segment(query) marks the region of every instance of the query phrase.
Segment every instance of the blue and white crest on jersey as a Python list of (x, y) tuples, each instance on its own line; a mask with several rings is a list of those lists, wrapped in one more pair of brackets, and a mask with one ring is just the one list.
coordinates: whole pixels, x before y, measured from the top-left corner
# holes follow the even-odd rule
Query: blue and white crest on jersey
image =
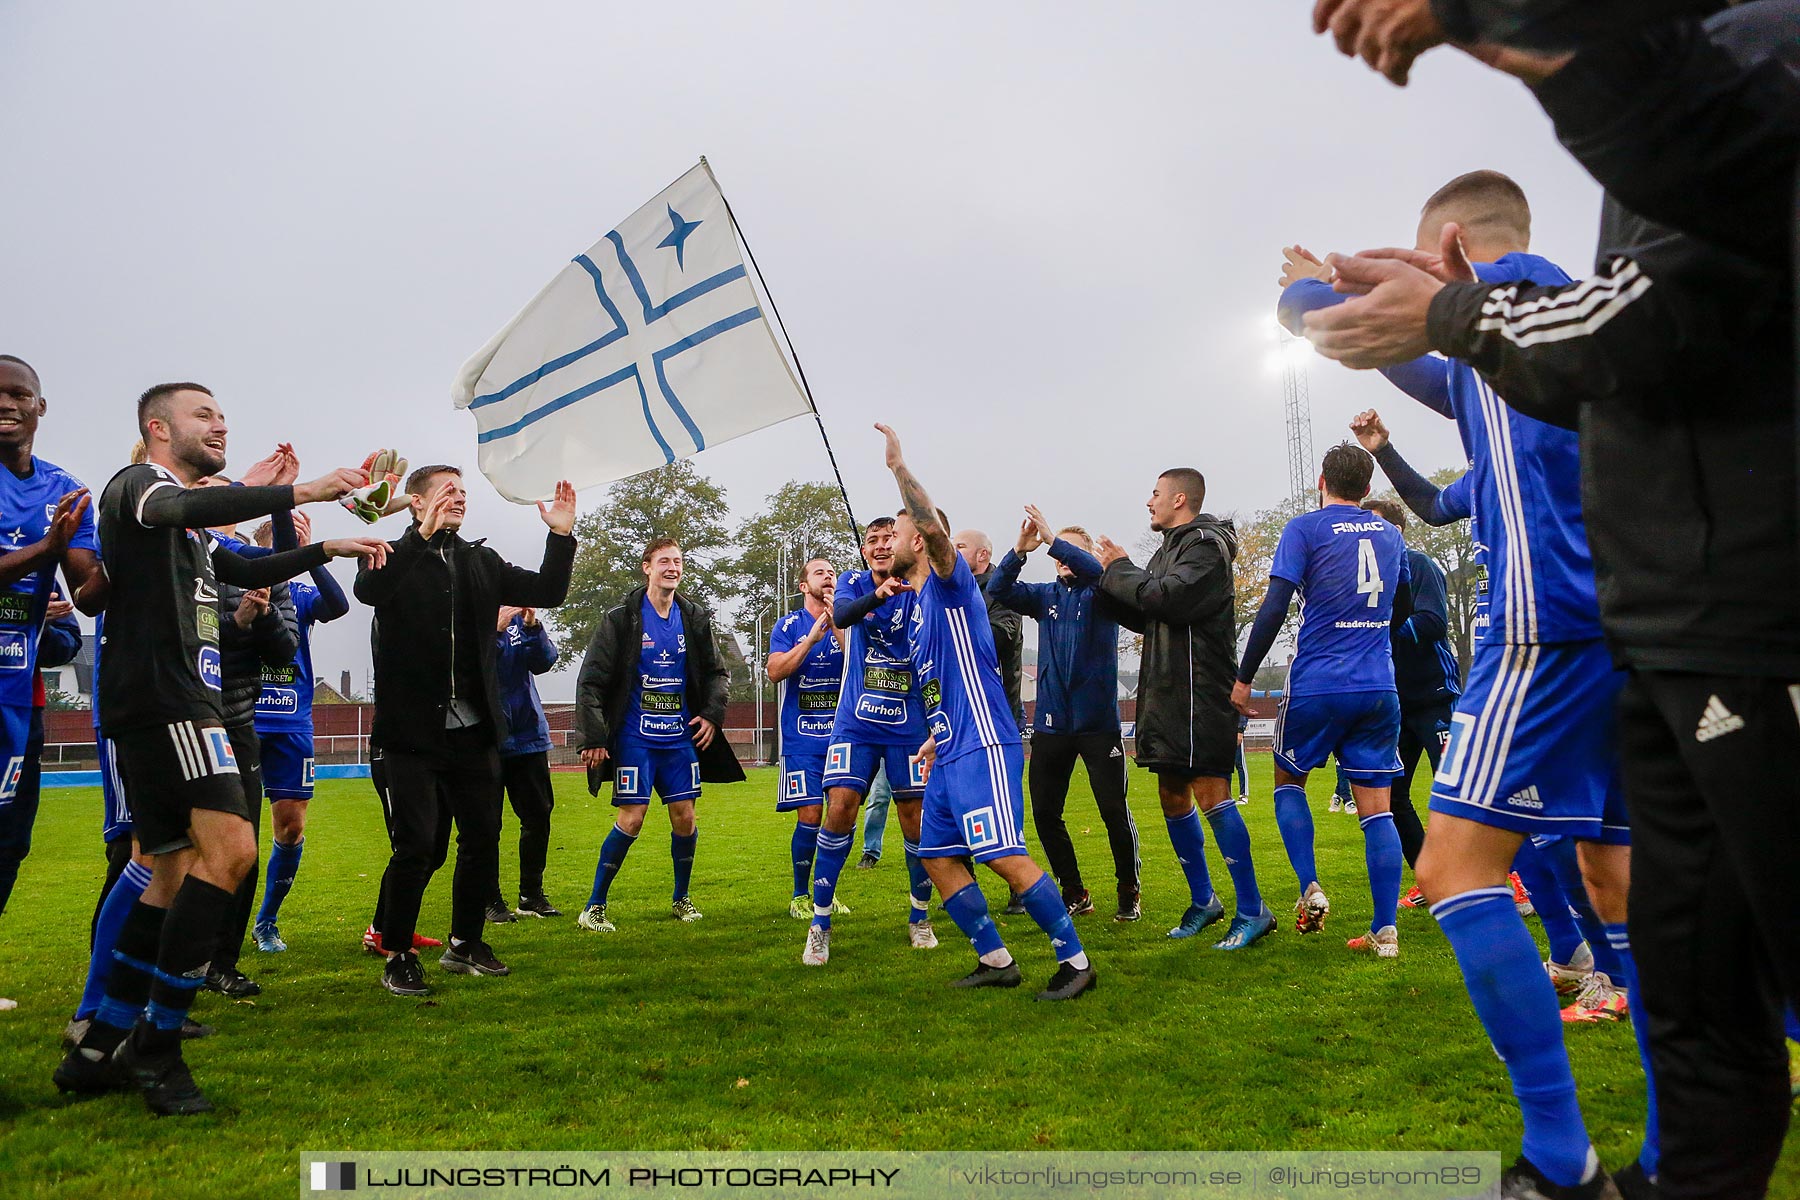
[(971, 851), (978, 851), (999, 844), (1000, 840), (995, 810), (990, 806), (962, 814), (962, 822), (965, 841)]
[(624, 794), (636, 794), (639, 790), (639, 768), (635, 766), (621, 766), (616, 769), (615, 776), (615, 786), (617, 791)]
[(16, 796), (22, 777), (25, 758), (21, 756), (9, 757), (5, 770), (4, 776), (0, 778), (0, 799), (11, 800)]
[(826, 773), (840, 773), (849, 770), (851, 751), (851, 744), (846, 742), (832, 743), (828, 748)]
[(784, 774), (784, 793), (787, 799), (799, 799), (804, 797), (806, 792), (806, 773), (802, 771), (791, 771)]

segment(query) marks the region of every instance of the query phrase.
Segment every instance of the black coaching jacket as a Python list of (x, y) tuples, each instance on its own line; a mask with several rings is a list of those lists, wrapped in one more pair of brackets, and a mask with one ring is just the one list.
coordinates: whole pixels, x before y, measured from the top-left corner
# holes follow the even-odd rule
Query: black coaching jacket
[[(1584, 519), (1594, 555), (1603, 627), (1616, 660), (1643, 669), (1789, 678), (1800, 676), (1800, 520), (1797, 507), (1794, 283), (1781, 256), (1742, 253), (1644, 219), (1610, 193), (1603, 214), (1597, 275), (1557, 288), (1448, 284), (1433, 302), (1428, 323), (1434, 348), (1465, 360), (1486, 376), (1509, 405), (1537, 419), (1579, 430)], [(1736, 7), (1706, 23), (1710, 42), (1750, 70), (1800, 39), (1800, 4), (1791, 1)], [(1562, 126), (1561, 96), (1541, 97)]]
[[(610, 755), (601, 768), (588, 771), (589, 793), (597, 794), (600, 784), (612, 777), (617, 732), (639, 674), (637, 666), (643, 635), (641, 610), (648, 588), (640, 585), (602, 617), (589, 643), (578, 675), (575, 716), (578, 749), (605, 747)], [(708, 747), (698, 752), (702, 783), (732, 783), (746, 778), (725, 736), (724, 725), (729, 692), (729, 675), (716, 643), (711, 614), (703, 605), (677, 591), (675, 595), (687, 641), (685, 686), (690, 716), (704, 717), (719, 730)]]
[(441, 530), (427, 542), (415, 522), (399, 540), (389, 543), (389, 558), (381, 570), (360, 566), (353, 589), (357, 600), (375, 609), (376, 633), (373, 639), (376, 689), (372, 744), (387, 752), (434, 753), (447, 748), (445, 721), (459, 669), (453, 655), (473, 653), (480, 683), (474, 695), (457, 697), (475, 706), (498, 750), (505, 733), (496, 669), (495, 619), (501, 605), (553, 609), (565, 600), (576, 547), (574, 537), (549, 531), (541, 566), (536, 572), (509, 563), (482, 541), (465, 541), (455, 531)]
[(1236, 714), (1229, 701), (1237, 667), (1233, 564), (1239, 547), (1232, 521), (1205, 514), (1163, 534), (1163, 545), (1142, 568), (1123, 558), (1106, 569), (1098, 586), (1114, 603), (1120, 623), (1143, 635), (1136, 727), (1136, 758), (1142, 767), (1192, 768), (1220, 736), (1235, 739)]

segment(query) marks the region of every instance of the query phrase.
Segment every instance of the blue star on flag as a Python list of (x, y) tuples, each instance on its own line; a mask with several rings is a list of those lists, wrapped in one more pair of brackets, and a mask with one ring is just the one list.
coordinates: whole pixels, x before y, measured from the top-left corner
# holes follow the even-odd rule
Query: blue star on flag
[(673, 247), (677, 252), (678, 268), (684, 269), (684, 245), (686, 240), (703, 221), (688, 221), (670, 205), (667, 208), (671, 224), (671, 232), (658, 244), (658, 248)]

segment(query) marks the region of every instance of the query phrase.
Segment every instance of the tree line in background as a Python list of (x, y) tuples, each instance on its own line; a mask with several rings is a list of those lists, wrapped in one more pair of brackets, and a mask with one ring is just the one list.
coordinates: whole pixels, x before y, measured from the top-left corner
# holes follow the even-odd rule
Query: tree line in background
[[(579, 661), (602, 615), (645, 581), (639, 566), (643, 549), (655, 537), (674, 537), (684, 549), (683, 591), (708, 603), (718, 615), (720, 629), (734, 632), (723, 649), (732, 675), (732, 699), (752, 699), (756, 690), (747, 658), (756, 629), (765, 641), (772, 623), (799, 603), (793, 577), (807, 557), (826, 556), (842, 571), (863, 565), (843, 498), (832, 483), (789, 481), (765, 498), (761, 510), (731, 529), (724, 490), (684, 459), (612, 485), (603, 504), (579, 518), (574, 531), (579, 543), (568, 601), (550, 617), (565, 661)], [(1466, 675), (1470, 657), (1478, 575), (1469, 523), (1433, 528), (1416, 519), (1408, 523), (1407, 543), (1439, 564), (1447, 576), (1450, 640)], [(1306, 502), (1295, 500), (1248, 515), (1232, 514), (1241, 544), (1235, 575), (1235, 606), (1240, 637), (1245, 636), (1266, 591), (1268, 572), (1282, 528)], [(1275, 664), (1258, 675), (1258, 687), (1280, 687), (1287, 668)], [(1134, 556), (1144, 562), (1161, 540), (1148, 533), (1134, 545)], [(1454, 480), (1461, 471), (1450, 467), (1430, 476), (1440, 487)], [(1008, 545), (1010, 529), (994, 533), (997, 558)], [(1122, 645), (1127, 656), (1135, 656), (1137, 638), (1131, 637)]]

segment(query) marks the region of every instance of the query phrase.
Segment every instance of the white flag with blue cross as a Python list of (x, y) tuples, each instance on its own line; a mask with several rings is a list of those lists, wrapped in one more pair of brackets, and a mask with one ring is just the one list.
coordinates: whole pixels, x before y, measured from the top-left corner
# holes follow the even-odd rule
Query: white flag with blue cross
[(740, 255), (738, 240), (717, 183), (704, 160), (567, 265), (533, 300), (461, 368), (453, 390), (454, 403), (476, 417), (480, 469), (501, 494), (518, 503), (549, 498), (561, 478), (582, 488), (628, 477), (811, 410), (765, 319)]

